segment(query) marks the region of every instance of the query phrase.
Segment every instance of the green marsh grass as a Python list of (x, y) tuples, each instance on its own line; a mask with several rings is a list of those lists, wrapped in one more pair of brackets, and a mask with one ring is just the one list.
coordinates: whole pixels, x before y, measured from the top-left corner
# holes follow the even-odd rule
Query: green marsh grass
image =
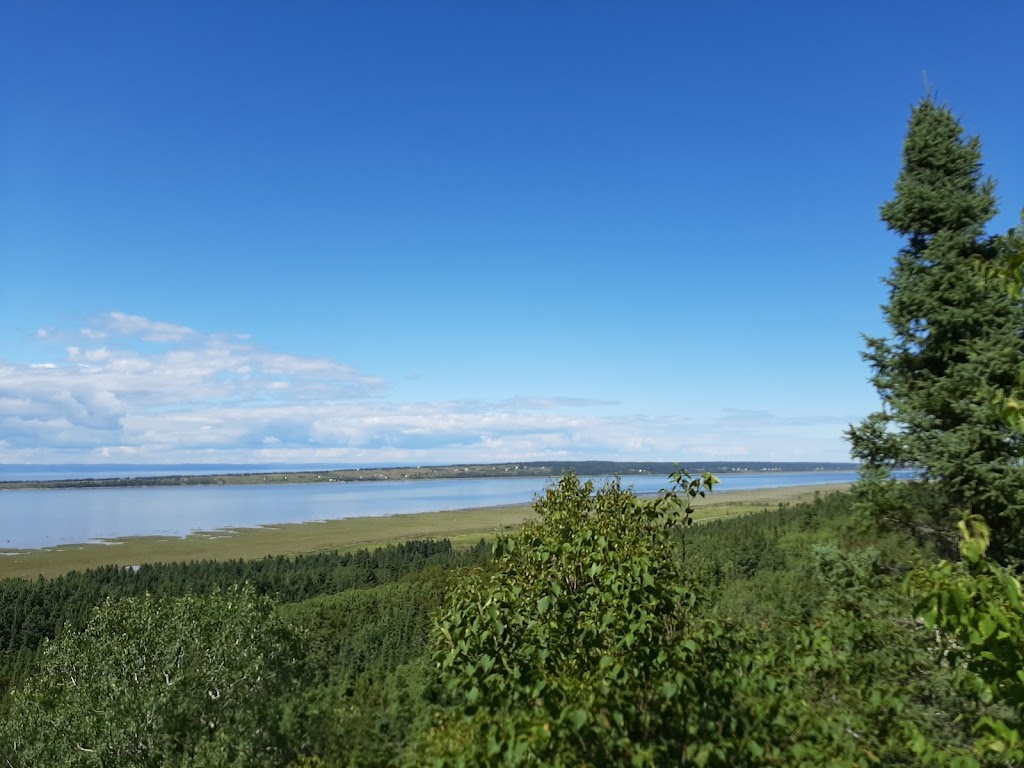
[[(101, 543), (71, 544), (36, 550), (0, 550), (0, 578), (49, 576), (111, 564), (122, 565), (211, 559), (216, 560), (258, 558), (270, 555), (291, 555), (315, 551), (369, 549), (415, 539), (450, 539), (455, 546), (470, 546), (482, 538), (491, 539), (500, 531), (514, 529), (533, 516), (532, 505), (526, 504), (376, 517), (365, 517), (326, 521), (197, 532), (185, 537), (148, 536), (112, 539)], [(721, 491), (696, 501), (694, 519), (698, 521), (753, 513), (782, 504), (811, 500), (815, 494), (845, 489), (849, 484), (837, 484), (742, 491)]]

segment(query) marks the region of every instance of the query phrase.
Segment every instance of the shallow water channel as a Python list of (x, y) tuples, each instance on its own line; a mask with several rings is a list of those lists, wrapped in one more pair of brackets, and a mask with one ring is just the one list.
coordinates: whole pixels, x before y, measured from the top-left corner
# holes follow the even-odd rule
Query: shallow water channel
[[(554, 480), (550, 478), (522, 477), (427, 480), (343, 482), (281, 485), (195, 486), (0, 491), (0, 552), (6, 549), (30, 549), (132, 536), (183, 536), (199, 531), (370, 516), (377, 516), (528, 503)], [(855, 470), (721, 475), (718, 490), (741, 490), (850, 482), (856, 479)], [(622, 478), (623, 486), (632, 486), (638, 494), (652, 494), (667, 486), (668, 478), (659, 476), (630, 476)]]

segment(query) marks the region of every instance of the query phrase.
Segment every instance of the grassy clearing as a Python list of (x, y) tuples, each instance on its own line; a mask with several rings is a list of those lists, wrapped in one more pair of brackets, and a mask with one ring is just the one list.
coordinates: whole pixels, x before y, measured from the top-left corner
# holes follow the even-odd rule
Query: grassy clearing
[[(198, 532), (184, 538), (156, 537), (128, 537), (97, 544), (64, 545), (49, 549), (9, 551), (0, 555), (0, 578), (48, 576), (110, 564), (121, 565), (211, 559), (259, 558), (268, 555), (293, 554), (323, 550), (349, 550), (375, 547), (414, 539), (447, 538), (457, 545), (468, 545), (493, 536), (499, 531), (516, 528), (533, 515), (531, 504), (381, 517), (371, 517), (260, 527)], [(754, 512), (783, 503), (795, 503), (812, 499), (817, 492), (825, 493), (846, 488), (846, 484), (723, 492), (696, 501), (695, 520), (729, 517)]]

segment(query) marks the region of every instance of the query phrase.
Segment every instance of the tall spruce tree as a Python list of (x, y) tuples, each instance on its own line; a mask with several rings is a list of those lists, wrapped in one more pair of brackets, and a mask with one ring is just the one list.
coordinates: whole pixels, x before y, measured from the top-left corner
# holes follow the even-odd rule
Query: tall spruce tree
[[(912, 110), (895, 197), (881, 207), (881, 215), (888, 227), (906, 238), (887, 283), (891, 291), (883, 312), (892, 333), (888, 338), (866, 338), (867, 350), (863, 355), (873, 369), (872, 381), (881, 396), (882, 409), (848, 432), (854, 456), (866, 465), (858, 491), (880, 522), (904, 524), (917, 532), (945, 534), (963, 511), (984, 515), (993, 530), (993, 551), (1002, 561), (1024, 557), (1024, 436), (1002, 417), (1001, 399), (1018, 385), (1024, 353), (1024, 307), (1020, 295), (987, 278), (979, 263), (996, 257), (1007, 240), (987, 237), (984, 227), (997, 211), (993, 180), (983, 178), (979, 138), (966, 136), (951, 110), (927, 97)], [(897, 484), (888, 479), (889, 469), (917, 468), (919, 480)]]

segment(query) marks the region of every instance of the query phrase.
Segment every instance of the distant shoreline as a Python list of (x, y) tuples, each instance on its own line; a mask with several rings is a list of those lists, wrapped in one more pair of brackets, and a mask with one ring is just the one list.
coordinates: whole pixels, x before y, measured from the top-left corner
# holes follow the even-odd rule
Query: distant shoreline
[(848, 462), (706, 462), (686, 465), (669, 462), (631, 462), (582, 461), (578, 462), (528, 462), (489, 464), (466, 464), (423, 467), (391, 467), (323, 470), (267, 471), (175, 474), (30, 480), (23, 479), (0, 481), (0, 490), (65, 489), (215, 485), (272, 485), (308, 483), (397, 481), (406, 480), (519, 477), (558, 477), (571, 470), (582, 476), (606, 476), (617, 475), (622, 477), (662, 475), (666, 477), (681, 467), (694, 476), (708, 471), (716, 475), (790, 473), (857, 470), (860, 465)]

